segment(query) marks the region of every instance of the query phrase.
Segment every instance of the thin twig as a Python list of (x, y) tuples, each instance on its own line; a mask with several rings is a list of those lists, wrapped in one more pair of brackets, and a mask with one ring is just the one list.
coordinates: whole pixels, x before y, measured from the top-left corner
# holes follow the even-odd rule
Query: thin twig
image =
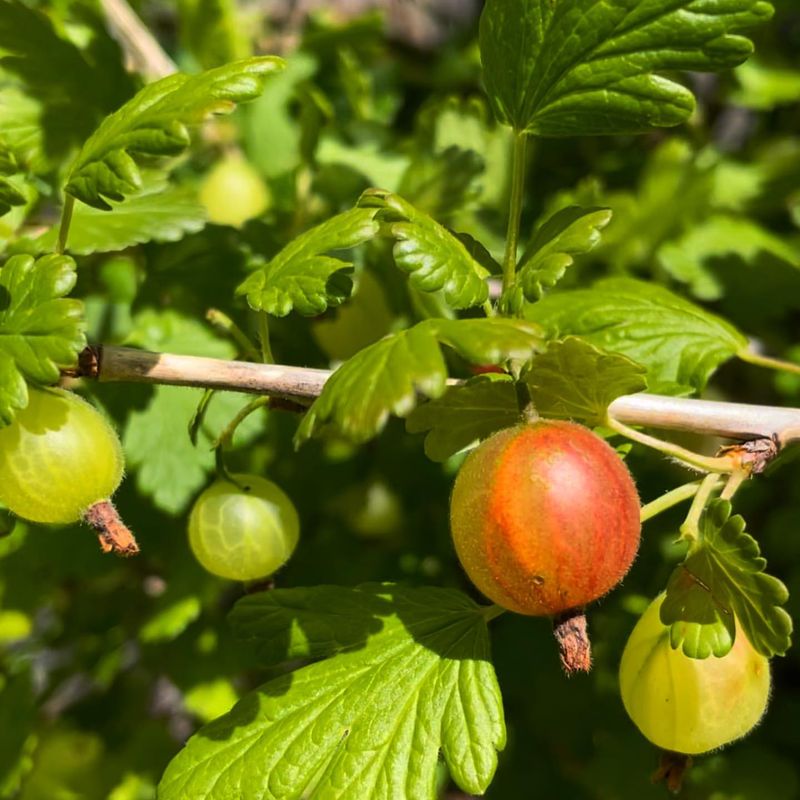
[[(209, 388), (248, 393), (265, 394), (288, 399), (315, 399), (332, 373), (326, 370), (280, 365), (271, 365), (151, 352), (112, 346), (88, 348), (82, 357), (79, 369), (69, 371), (72, 376), (94, 378), (104, 382), (136, 382)], [(618, 398), (610, 407), (610, 415), (623, 424), (692, 432), (737, 440), (766, 439), (776, 435), (782, 446), (800, 440), (800, 409), (751, 405), (662, 396), (642, 393)]]
[(131, 68), (149, 80), (156, 80), (177, 72), (177, 66), (163, 49), (157, 40), (131, 8), (125, 0), (100, 0), (112, 34), (118, 41), (129, 61)]

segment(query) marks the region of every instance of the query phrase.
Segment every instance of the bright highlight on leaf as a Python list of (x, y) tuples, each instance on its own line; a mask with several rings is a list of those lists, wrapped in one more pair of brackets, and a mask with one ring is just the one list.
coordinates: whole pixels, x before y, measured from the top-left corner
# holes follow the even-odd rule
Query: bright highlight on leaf
[(110, 210), (109, 200), (120, 201), (143, 188), (140, 163), (143, 158), (176, 156), (190, 144), (188, 126), (200, 124), (209, 114), (230, 113), (237, 104), (254, 99), (259, 95), (267, 76), (283, 68), (284, 62), (277, 57), (267, 56), (245, 59), (193, 76), (174, 74), (148, 85), (117, 111), (107, 117), (87, 141), (69, 170), (65, 192), (95, 208)]
[(239, 602), (230, 619), (236, 631), (256, 644), (268, 661), (279, 663), (292, 658), (329, 658), (275, 679), (243, 698), (230, 713), (197, 732), (166, 770), (158, 791), (161, 800), (252, 798), (256, 800), (281, 800), (288, 797), (336, 797), (342, 800), (435, 799), (437, 766), (443, 758), (454, 782), (468, 794), (484, 794), (495, 772), (498, 751), (505, 746), (505, 729), (501, 697), (490, 655), (485, 610), (460, 593), (441, 589), (366, 585), (353, 589), (328, 586), (273, 591), (250, 596)]
[(417, 209), (398, 195), (374, 189), (366, 192), (359, 200), (359, 206), (380, 209), (376, 218), (387, 224), (388, 234), (396, 240), (393, 251), (395, 262), (398, 267), (409, 274), (411, 286), (423, 292), (435, 292), (443, 290), (445, 299), (452, 308), (463, 309), (484, 303), (488, 298), (487, 269), (473, 257), (462, 242), (430, 216)]
[(416, 407), (419, 394), (435, 399), (445, 393), (448, 371), (440, 345), (448, 345), (473, 364), (495, 365), (511, 359), (527, 359), (540, 348), (541, 336), (538, 326), (522, 321), (499, 318), (464, 320), (429, 319), (411, 328), (386, 337), (361, 351), (337, 370), (327, 382), (322, 393), (307, 413), (295, 437), (298, 445), (328, 427), (354, 442), (365, 442), (381, 432), (391, 414), (404, 418)]
[(329, 306), (341, 305), (351, 294), (352, 282), (348, 273), (352, 271), (352, 263), (329, 253), (351, 248), (370, 240), (378, 233), (379, 225), (375, 219), (376, 211), (372, 209), (357, 208), (342, 213), (313, 228), (296, 238), (268, 262), (260, 265), (237, 289), (237, 294), (245, 295), (251, 308), (282, 317), (294, 310), (301, 314), (315, 316), (325, 312)]
[(0, 426), (12, 421), (15, 410), (24, 408), (28, 401), (27, 381), (42, 384), (51, 384), (58, 381), (61, 368), (72, 366), (86, 343), (83, 331), (83, 304), (78, 300), (65, 298), (76, 282), (75, 263), (70, 257), (50, 255), (36, 260), (30, 256), (18, 255), (9, 259), (0, 271)]
[(699, 539), (691, 545), (685, 561), (676, 568), (669, 579), (666, 596), (660, 612), (662, 623), (671, 626), (671, 643), (674, 648), (681, 647), (686, 655), (696, 658), (725, 655), (731, 648), (736, 635), (733, 616), (737, 618), (754, 649), (765, 656), (783, 655), (791, 645), (792, 619), (782, 606), (788, 598), (788, 591), (780, 580), (765, 573), (766, 561), (760, 554), (758, 543), (745, 530), (745, 522), (741, 516), (732, 516), (729, 501), (717, 500), (709, 506), (701, 521)]
[[(78, 255), (118, 251), (134, 245), (149, 242), (168, 242), (177, 241), (187, 234), (199, 232), (206, 225), (206, 212), (192, 188), (172, 186), (165, 189), (145, 192), (118, 204), (111, 203), (112, 214), (83, 204), (75, 208), (70, 229), (68, 252)], [(56, 225), (33, 242), (38, 251), (53, 250), (57, 242), (58, 230)]]
[(555, 293), (526, 308), (525, 317), (543, 325), (553, 338), (575, 335), (604, 350), (618, 353), (646, 366), (648, 390), (655, 393), (683, 394), (702, 389), (718, 366), (747, 347), (747, 340), (733, 325), (662, 287), (647, 282), (624, 278), (602, 280), (591, 288)]
[(541, 136), (553, 136), (632, 133), (683, 123), (695, 109), (692, 93), (663, 74), (675, 70), (710, 71), (733, 67), (743, 62), (754, 50), (751, 41), (735, 33), (771, 18), (773, 7), (762, 0), (535, 0), (488, 0), (481, 19), (480, 42), (485, 82), (498, 118), (518, 131)]

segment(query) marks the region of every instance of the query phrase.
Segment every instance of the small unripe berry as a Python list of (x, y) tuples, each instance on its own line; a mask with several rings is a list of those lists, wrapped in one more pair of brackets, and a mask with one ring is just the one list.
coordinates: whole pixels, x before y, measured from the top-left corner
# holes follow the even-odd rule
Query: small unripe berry
[(660, 620), (659, 612), (663, 595), (654, 600), (634, 628), (625, 647), (620, 667), (620, 686), (622, 698), (628, 714), (643, 734), (656, 745), (666, 750), (691, 755), (710, 751), (744, 736), (759, 722), (767, 707), (770, 687), (769, 661), (754, 650), (738, 622), (735, 642), (730, 652), (721, 658), (694, 659), (671, 647), (668, 628)]
[(43, 390), (30, 388), (28, 406), (18, 412), (12, 423), (0, 430), (0, 502), (16, 515), (33, 522), (51, 524), (70, 524), (83, 519), (98, 531), (103, 549), (129, 555), (139, 551), (132, 534), (122, 523), (109, 500), (122, 479), (124, 462), (120, 442), (112, 427), (96, 409), (73, 393), (54, 388)]
[(239, 155), (232, 155), (224, 158), (213, 167), (205, 178), (200, 190), (200, 201), (206, 207), (210, 221), (216, 224), (240, 227), (249, 220), (261, 215), (271, 205), (271, 197), (268, 187), (256, 169)]
[(258, 476), (240, 474), (231, 476), (233, 481), (218, 479), (199, 496), (192, 509), (189, 521), (189, 542), (194, 555), (204, 568), (217, 576), (240, 581), (253, 581), (269, 576), (287, 561), (296, 547), (299, 536), (299, 519), (294, 506), (286, 494), (274, 483)]

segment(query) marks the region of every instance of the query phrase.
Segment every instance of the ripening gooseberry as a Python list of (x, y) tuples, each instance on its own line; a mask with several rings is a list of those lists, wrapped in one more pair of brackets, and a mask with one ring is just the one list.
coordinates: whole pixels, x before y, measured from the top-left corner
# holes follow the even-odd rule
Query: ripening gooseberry
[(652, 602), (632, 631), (622, 657), (619, 676), (622, 699), (629, 716), (647, 738), (662, 749), (690, 755), (700, 754), (720, 747), (744, 736), (759, 722), (767, 707), (770, 687), (770, 672), (768, 659), (755, 651), (738, 622), (735, 642), (728, 654), (720, 658), (692, 659), (670, 645), (669, 629), (660, 621), (659, 610), (664, 598), (663, 594)]
[(192, 552), (203, 567), (213, 574), (233, 580), (250, 581), (269, 576), (288, 561), (299, 539), (299, 519), (295, 508), (288, 496), (274, 483), (256, 475), (238, 474), (230, 476), (232, 480), (218, 479), (199, 496), (192, 509), (189, 520), (189, 539)]
[(581, 607), (607, 593), (626, 574), (637, 552), (641, 527), (637, 491), (626, 466), (614, 450), (589, 429), (571, 422), (542, 421), (511, 427), (493, 435), (468, 455), (458, 474), (451, 499), (451, 531), (458, 557), (471, 580), (483, 594), (504, 608), (527, 615), (553, 615)]
[(16, 515), (33, 522), (51, 524), (70, 524), (84, 519), (98, 531), (103, 549), (131, 555), (138, 551), (135, 540), (121, 522), (109, 500), (122, 479), (124, 462), (120, 442), (112, 427), (94, 407), (73, 393), (56, 388), (42, 389), (29, 388), (29, 405), (17, 413), (12, 423), (0, 430), (0, 502)]

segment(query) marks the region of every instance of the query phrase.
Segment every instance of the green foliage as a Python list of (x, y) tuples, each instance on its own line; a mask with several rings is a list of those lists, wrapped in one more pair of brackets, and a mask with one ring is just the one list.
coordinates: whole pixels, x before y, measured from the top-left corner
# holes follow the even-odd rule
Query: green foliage
[[(266, 583), (244, 585), (208, 574), (193, 560), (186, 535), (188, 505), (214, 478), (213, 445), (253, 395), (123, 381), (79, 380), (123, 435), (128, 474), (114, 500), (142, 547), (135, 560), (102, 555), (91, 530), (28, 525), (0, 508), (0, 797), (18, 800), (154, 800), (160, 778), (162, 798), (334, 797), (449, 798), (460, 794), (658, 800), (664, 790), (649, 783), (656, 756), (624, 717), (616, 687), (619, 657), (633, 620), (672, 572), (666, 604), (673, 644), (693, 656), (721, 655), (743, 632), (775, 659), (771, 708), (753, 738), (696, 761), (683, 792), (695, 800), (789, 800), (798, 793), (798, 674), (788, 638), (800, 595), (796, 476), (789, 447), (776, 468), (741, 485), (735, 499), (759, 543), (724, 502), (710, 506), (688, 551), (674, 540), (680, 509), (650, 519), (638, 558), (622, 584), (587, 612), (595, 655), (591, 680), (563, 680), (549, 622), (507, 614), (487, 625), (501, 610), (476, 606), (449, 537), (448, 496), (465, 450), (521, 418), (520, 408), (601, 426), (615, 397), (643, 390), (800, 408), (800, 382), (788, 371), (777, 379), (735, 357), (745, 349), (798, 361), (796, 316), (800, 309), (800, 147), (796, 63), (800, 14), (795, 0), (776, 0), (775, 24), (751, 28), (759, 59), (716, 78), (696, 74), (738, 63), (753, 47), (740, 35), (771, 12), (762, 0), (508, 0), (392, 4), (389, 13), (349, 18), (343, 2), (242, 4), (229, 0), (134, 3), (140, 21), (186, 74), (147, 84), (151, 66), (121, 33), (114, 3), (0, 0), (0, 403), (2, 422), (26, 403), (26, 384), (55, 383), (87, 339), (111, 359), (118, 345), (193, 357), (272, 359), (279, 365), (335, 370), (311, 409), (275, 396), (239, 425), (223, 456), (227, 470), (269, 478), (296, 501), (304, 535), (291, 559)], [(222, 215), (241, 199), (208, 183), (208, 176), (235, 161), (248, 166), (268, 205), (238, 226), (208, 224), (196, 190)], [(628, 462), (642, 497), (659, 498), (683, 468), (637, 445)], [(522, 186), (517, 253), (505, 253), (518, 221), (509, 201), (512, 185)], [(658, 434), (706, 454), (716, 443), (677, 432)], [(514, 131), (533, 135), (524, 164), (512, 164)], [(66, 249), (76, 260), (51, 254), (71, 213)], [(686, 122), (639, 139), (629, 133)], [(240, 61), (255, 50), (285, 55)]]
[(128, 97), (132, 90), (131, 82), (118, 60), (111, 58), (114, 48), (90, 5), (76, 13), (93, 27), (94, 40), (84, 48), (80, 47), (55, 25), (41, 9), (32, 8), (18, 0), (4, 0), (0, 12), (0, 65), (5, 72), (18, 78), (34, 96), (60, 114), (69, 113), (76, 135), (88, 135), (99, 113), (106, 113)]
[(434, 399), (443, 395), (447, 385), (447, 368), (440, 345), (448, 345), (469, 362), (480, 365), (499, 364), (510, 359), (526, 359), (538, 348), (540, 341), (539, 327), (530, 323), (498, 318), (470, 320), (431, 319), (384, 338), (363, 350), (339, 368), (327, 382), (322, 393), (305, 416), (296, 436), (297, 443), (301, 444), (327, 426), (354, 442), (365, 442), (380, 433), (391, 414), (405, 418), (416, 407), (418, 393)]
[[(150, 242), (169, 242), (178, 240), (188, 233), (195, 233), (206, 225), (206, 211), (198, 201), (195, 192), (187, 187), (155, 187), (120, 203), (110, 203), (110, 213), (89, 206), (79, 205), (73, 215), (67, 251), (77, 255), (119, 251), (135, 245)], [(54, 227), (34, 240), (32, 244), (37, 253), (55, 249), (58, 235), (58, 227)]]
[(792, 267), (800, 267), (800, 250), (751, 221), (727, 215), (716, 215), (695, 226), (680, 238), (663, 246), (659, 253), (659, 262), (668, 273), (678, 281), (688, 284), (694, 296), (700, 299), (710, 301), (720, 299), (724, 293), (724, 284), (714, 271), (713, 266), (729, 256), (734, 256), (757, 269), (760, 263), (760, 258), (766, 256)]
[(200, 124), (209, 114), (230, 113), (235, 105), (257, 97), (266, 77), (282, 68), (283, 60), (273, 57), (254, 57), (216, 68), (196, 76), (171, 75), (147, 86), (117, 111), (107, 117), (86, 142), (68, 171), (65, 192), (97, 209), (110, 210), (109, 200), (120, 201), (143, 188), (139, 162), (145, 157), (162, 157), (179, 155), (189, 144), (190, 138), (187, 126)]
[(5, 178), (0, 175), (0, 217), (7, 213), (15, 206), (24, 205), (27, 201), (26, 197), (10, 182)]
[(753, 49), (751, 41), (734, 32), (769, 19), (773, 8), (761, 0), (648, 0), (615, 0), (603, 3), (593, 0), (553, 3), (548, 0), (489, 0), (481, 21), (481, 53), (489, 95), (498, 118), (518, 131), (543, 136), (555, 136), (639, 132), (655, 127), (676, 125), (687, 120), (695, 107), (691, 91), (663, 76), (664, 71), (679, 70), (710, 71), (731, 67), (744, 61)]
[(443, 291), (445, 300), (452, 308), (463, 309), (484, 303), (488, 298), (488, 286), (486, 279), (490, 272), (474, 258), (462, 242), (428, 215), (418, 210), (398, 195), (379, 190), (370, 190), (363, 195), (359, 202), (362, 207), (379, 209), (376, 219), (386, 223), (388, 233), (395, 241), (393, 252), (396, 265), (410, 275), (410, 284), (422, 293)]
[[(498, 751), (505, 745), (505, 729), (500, 692), (491, 662), (486, 624), (481, 608), (459, 593), (438, 589), (413, 589), (368, 584), (353, 590), (329, 586), (275, 591), (252, 596), (240, 602), (231, 617), (235, 629), (258, 646), (260, 654), (273, 663), (299, 657), (328, 658), (277, 678), (242, 699), (229, 714), (200, 730), (168, 768), (158, 789), (162, 799), (203, 796), (211, 800), (239, 793), (275, 799), (309, 793), (319, 796), (390, 798), (402, 787), (403, 796), (434, 800), (435, 776), (440, 751), (455, 782), (468, 793), (484, 793), (495, 771)], [(312, 728), (314, 737), (303, 735)]]
[(611, 221), (611, 212), (607, 209), (582, 208), (575, 206), (562, 209), (551, 216), (538, 228), (523, 255), (518, 266), (516, 283), (507, 291), (501, 301), (501, 305), (514, 312), (520, 312), (524, 301), (535, 302), (543, 296), (545, 289), (554, 287), (574, 262), (574, 256), (589, 252), (600, 243), (600, 231)]
[(180, 32), (183, 45), (194, 57), (203, 69), (209, 69), (250, 56), (246, 32), (239, 23), (236, 4), (230, 0), (180, 0)]
[[(127, 464), (134, 472), (139, 490), (163, 511), (175, 515), (185, 510), (194, 494), (202, 488), (214, 466), (211, 444), (233, 415), (247, 402), (235, 394), (215, 394), (204, 418), (198, 445), (192, 444), (187, 427), (202, 395), (201, 390), (189, 390), (168, 386), (158, 386), (145, 407), (130, 412), (123, 435), (123, 443)], [(129, 343), (153, 350), (221, 358), (234, 358), (235, 350), (231, 344), (219, 339), (200, 323), (173, 312), (157, 312), (146, 309), (134, 321)], [(241, 442), (251, 440), (260, 430), (258, 418), (253, 416), (247, 425), (240, 428)]]
[(736, 76), (741, 88), (734, 94), (734, 101), (747, 108), (763, 110), (770, 110), (778, 106), (796, 103), (800, 98), (800, 70), (771, 66), (752, 59), (739, 67), (736, 71)]
[(605, 352), (578, 338), (570, 337), (563, 340), (550, 343), (546, 352), (538, 355), (532, 359), (524, 377), (537, 412), (544, 416), (583, 420), (590, 425), (601, 424), (606, 418), (608, 406), (619, 396), (643, 391), (647, 386), (645, 368), (624, 356)]
[(36, 260), (31, 256), (19, 255), (9, 259), (0, 272), (0, 423), (7, 424), (12, 420), (16, 409), (25, 408), (28, 400), (27, 381), (42, 384), (55, 383), (60, 377), (60, 368), (73, 366), (81, 349), (85, 346), (82, 319), (82, 302), (64, 297), (73, 289), (76, 280), (75, 263), (69, 257), (50, 255)]
[(426, 455), (434, 461), (441, 462), (499, 430), (513, 425), (519, 421), (520, 417), (516, 388), (509, 376), (488, 374), (473, 379), (461, 385), (452, 386), (439, 398), (418, 406), (407, 418), (406, 427), (409, 433), (427, 433), (424, 446)]
[(701, 534), (698, 540), (691, 544), (685, 560), (671, 575), (660, 614), (663, 623), (671, 626), (671, 641), (674, 648), (682, 646), (683, 652), (690, 657), (705, 658), (710, 655), (723, 656), (731, 649), (736, 633), (735, 618), (755, 649), (767, 657), (785, 653), (791, 645), (792, 619), (782, 607), (788, 597), (787, 589), (779, 579), (765, 573), (766, 563), (755, 540), (745, 532), (745, 522), (741, 516), (731, 516), (730, 502), (719, 500), (709, 506), (701, 522)]
[(722, 363), (746, 348), (748, 340), (729, 323), (659, 286), (629, 279), (608, 279), (598, 282), (592, 289), (579, 289), (552, 295), (526, 310), (526, 317), (543, 325), (552, 337), (576, 335), (599, 348), (624, 355), (647, 368), (647, 385), (651, 392), (680, 394), (703, 388), (714, 370)]
[(353, 285), (348, 274), (353, 266), (340, 258), (328, 255), (332, 251), (348, 249), (368, 241), (377, 234), (379, 227), (372, 209), (356, 208), (338, 215), (297, 237), (270, 261), (258, 264), (253, 272), (237, 289), (238, 294), (246, 295), (250, 307), (277, 316), (285, 316), (293, 310), (308, 316), (320, 314), (330, 306), (339, 305), (349, 297)]

